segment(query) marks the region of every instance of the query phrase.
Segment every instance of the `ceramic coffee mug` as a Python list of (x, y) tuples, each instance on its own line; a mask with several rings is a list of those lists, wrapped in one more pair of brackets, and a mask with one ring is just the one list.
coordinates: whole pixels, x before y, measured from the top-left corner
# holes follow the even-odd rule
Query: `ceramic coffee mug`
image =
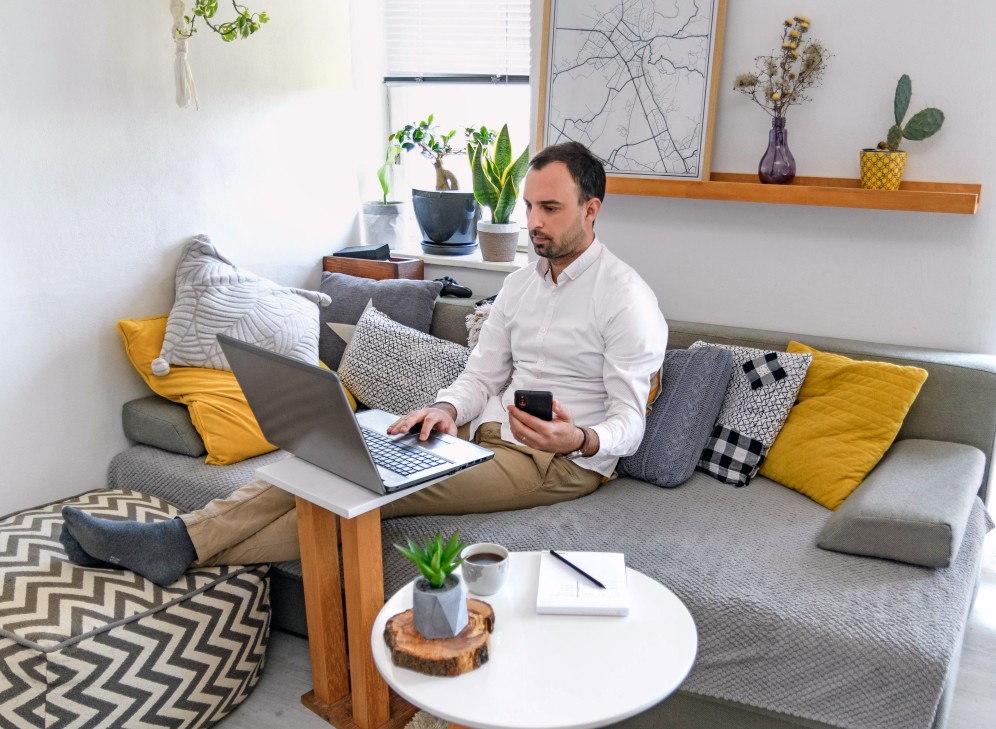
[(464, 560), (461, 566), (463, 578), (469, 592), (483, 596), (495, 594), (500, 589), (507, 579), (510, 566), (509, 551), (500, 545), (492, 543), (477, 543), (464, 548), (460, 555)]

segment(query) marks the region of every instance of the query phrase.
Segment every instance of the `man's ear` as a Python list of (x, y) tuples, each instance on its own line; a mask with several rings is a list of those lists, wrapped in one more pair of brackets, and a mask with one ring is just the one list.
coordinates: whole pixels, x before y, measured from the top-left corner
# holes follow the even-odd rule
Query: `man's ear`
[(602, 201), (595, 197), (588, 200), (584, 205), (584, 220), (593, 226), (596, 217), (599, 212), (602, 205)]

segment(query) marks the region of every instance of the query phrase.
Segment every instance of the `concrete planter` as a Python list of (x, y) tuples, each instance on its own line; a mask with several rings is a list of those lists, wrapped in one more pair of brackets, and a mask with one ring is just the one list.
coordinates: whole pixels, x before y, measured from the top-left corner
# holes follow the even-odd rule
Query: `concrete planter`
[(468, 623), (467, 594), (465, 585), (457, 574), (450, 574), (441, 588), (432, 588), (426, 579), (421, 577), (416, 580), (413, 586), (413, 619), (415, 628), (423, 637), (431, 639), (453, 637), (461, 632)]
[(513, 222), (502, 224), (490, 223), (482, 221), (478, 223), (478, 241), (483, 260), (494, 262), (509, 262), (514, 260), (519, 238), (519, 225)]
[(364, 241), (369, 245), (378, 245), (386, 243), (393, 249), (400, 247), (405, 240), (404, 202), (392, 202), (384, 203), (377, 201), (369, 201), (362, 204), (362, 217)]

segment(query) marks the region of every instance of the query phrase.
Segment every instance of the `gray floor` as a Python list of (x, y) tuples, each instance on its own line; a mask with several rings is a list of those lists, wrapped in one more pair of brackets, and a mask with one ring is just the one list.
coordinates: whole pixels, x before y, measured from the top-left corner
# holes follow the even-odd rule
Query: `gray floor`
[[(982, 581), (967, 630), (948, 729), (978, 729), (992, 724), (996, 711), (996, 530), (988, 536)], [(300, 705), (300, 696), (311, 688), (310, 665), (307, 643), (304, 639), (278, 631), (273, 632), (268, 654), (268, 665), (258, 686), (250, 698), (229, 717), (219, 724), (224, 729), (271, 729), (276, 726), (293, 727), (297, 729), (328, 729), (328, 725)]]

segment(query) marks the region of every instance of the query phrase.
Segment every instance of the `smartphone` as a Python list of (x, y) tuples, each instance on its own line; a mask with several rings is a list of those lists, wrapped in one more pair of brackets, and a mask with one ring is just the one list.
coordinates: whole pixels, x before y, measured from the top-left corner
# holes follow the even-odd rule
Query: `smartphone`
[(548, 421), (552, 420), (552, 394), (550, 391), (528, 390), (516, 390), (514, 393), (514, 404), (517, 408), (526, 412), (540, 419)]

